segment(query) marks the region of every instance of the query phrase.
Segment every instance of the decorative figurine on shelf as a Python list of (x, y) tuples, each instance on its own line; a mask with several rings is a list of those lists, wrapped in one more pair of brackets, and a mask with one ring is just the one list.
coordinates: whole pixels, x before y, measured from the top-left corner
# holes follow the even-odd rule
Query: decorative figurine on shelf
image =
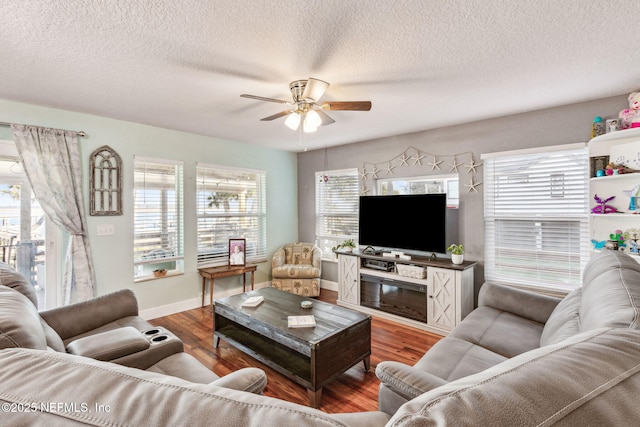
[(616, 208), (612, 206), (607, 204), (610, 201), (616, 197), (614, 196), (605, 199), (601, 199), (597, 194), (593, 196), (598, 205), (592, 208), (591, 212), (595, 214), (605, 214), (618, 212)]
[(622, 129), (640, 127), (640, 92), (632, 92), (628, 97), (629, 104), (629, 108), (620, 111), (619, 116), (619, 128)]
[(630, 252), (631, 253), (636, 255), (640, 254), (638, 246), (638, 242), (640, 234), (640, 230), (636, 228), (632, 228), (625, 231), (624, 235), (628, 242), (629, 240)]
[(630, 198), (629, 206), (629, 210), (631, 211), (640, 210), (640, 205), (638, 205), (639, 200), (638, 199), (640, 196), (640, 184), (634, 187), (630, 190), (626, 190), (622, 192)]
[(611, 162), (606, 165), (606, 166), (604, 171), (607, 176), (625, 174), (638, 172), (638, 171), (631, 168), (623, 165)]
[(592, 239), (591, 241), (592, 245), (593, 243), (594, 249), (601, 249), (605, 247), (606, 241), (598, 241), (594, 239)]
[(621, 230), (616, 230), (615, 232), (610, 234), (609, 237), (609, 241), (611, 242), (615, 242), (615, 248), (617, 249), (621, 248), (626, 247), (625, 239), (624, 234)]
[(592, 126), (592, 131), (591, 138), (595, 138), (596, 137), (604, 134), (605, 132), (605, 124), (601, 116), (596, 116), (594, 119)]

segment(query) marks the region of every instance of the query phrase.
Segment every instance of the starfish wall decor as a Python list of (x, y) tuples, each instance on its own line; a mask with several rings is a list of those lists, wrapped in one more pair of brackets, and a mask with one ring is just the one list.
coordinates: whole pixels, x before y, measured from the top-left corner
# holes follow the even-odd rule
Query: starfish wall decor
[[(384, 172), (385, 176), (394, 175), (394, 169), (406, 167), (416, 171), (415, 175), (424, 174), (428, 175), (428, 172), (440, 171), (442, 163), (448, 164), (449, 168), (449, 172), (459, 173), (459, 167), (466, 167), (467, 173), (471, 175), (469, 183), (464, 185), (468, 188), (468, 192), (472, 192), (479, 193), (477, 188), (482, 183), (474, 181), (474, 176), (478, 175), (478, 168), (482, 166), (482, 163), (476, 163), (473, 152), (467, 152), (447, 155), (435, 154), (424, 152), (413, 147), (406, 148), (406, 150), (389, 160), (376, 163), (369, 162), (365, 162), (359, 172), (362, 183), (361, 194), (366, 195), (370, 193), (375, 186), (375, 180), (379, 179), (379, 173)], [(424, 164), (423, 161), (427, 157), (434, 159)], [(430, 170), (421, 173), (422, 169), (430, 166)], [(443, 159), (452, 158), (449, 162), (445, 163)], [(468, 162), (458, 162), (468, 157)], [(413, 164), (408, 164), (411, 159)]]

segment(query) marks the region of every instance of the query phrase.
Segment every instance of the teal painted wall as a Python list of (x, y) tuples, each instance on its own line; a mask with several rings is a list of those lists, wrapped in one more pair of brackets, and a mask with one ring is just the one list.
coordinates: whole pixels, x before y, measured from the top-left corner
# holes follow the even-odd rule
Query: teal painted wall
[[(201, 283), (196, 264), (196, 248), (195, 175), (197, 162), (212, 164), (265, 170), (267, 174), (267, 255), (269, 261), (259, 265), (255, 278), (256, 284), (270, 280), (270, 257), (283, 242), (298, 241), (297, 185), (297, 157), (295, 153), (264, 148), (258, 146), (85, 114), (9, 101), (0, 99), (0, 121), (80, 131), (85, 131), (89, 136), (79, 139), (83, 162), (84, 194), (88, 212), (89, 186), (88, 157), (98, 146), (109, 145), (121, 156), (123, 163), (123, 215), (113, 217), (87, 216), (90, 239), (96, 274), (97, 296), (124, 288), (132, 288), (137, 295), (141, 309), (151, 309), (201, 297)], [(133, 155), (180, 160), (184, 162), (185, 192), (185, 275), (137, 283), (133, 282), (133, 252), (132, 248), (133, 228)], [(234, 293), (243, 286), (237, 277), (216, 280), (216, 294)], [(114, 236), (96, 236), (97, 225), (114, 224), (115, 232)], [(12, 139), (10, 129), (0, 127), (0, 139)]]

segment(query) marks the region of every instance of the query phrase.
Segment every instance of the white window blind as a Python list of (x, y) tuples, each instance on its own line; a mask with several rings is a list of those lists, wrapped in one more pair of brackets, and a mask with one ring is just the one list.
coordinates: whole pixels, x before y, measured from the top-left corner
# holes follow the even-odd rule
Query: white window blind
[(316, 172), (316, 244), (322, 249), (324, 259), (334, 259), (331, 249), (344, 240), (349, 239), (358, 240), (359, 189), (358, 172), (356, 168), (347, 170), (341, 170), (321, 172)]
[(183, 167), (181, 162), (138, 157), (134, 158), (134, 279), (140, 279), (152, 276), (154, 270), (161, 269), (172, 271), (183, 271), (184, 242), (183, 211)]
[(228, 264), (228, 239), (246, 238), (246, 262), (261, 262), (266, 260), (266, 173), (262, 171), (239, 169), (211, 165), (197, 164), (197, 198), (198, 266)]
[(485, 269), (485, 278), (489, 281), (555, 291), (568, 291), (580, 286), (582, 270), (590, 255), (589, 232), (588, 151), (584, 144), (570, 146), (545, 148), (545, 152), (513, 152), (503, 156), (484, 156)]

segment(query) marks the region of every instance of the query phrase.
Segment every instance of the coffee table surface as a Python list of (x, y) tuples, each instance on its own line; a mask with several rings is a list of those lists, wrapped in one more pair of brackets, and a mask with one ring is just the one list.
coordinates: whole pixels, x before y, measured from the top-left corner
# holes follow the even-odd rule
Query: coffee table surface
[[(217, 348), (219, 339), (223, 339), (307, 388), (311, 406), (318, 407), (323, 386), (362, 360), (367, 372), (370, 366), (371, 317), (365, 314), (310, 298), (303, 297), (278, 290), (274, 288), (262, 288), (262, 289), (215, 300), (214, 311), (214, 347)], [(315, 315), (316, 327), (296, 328), (288, 328), (288, 316)], [(252, 296), (264, 296), (264, 301), (256, 307), (242, 307), (242, 303)], [(303, 309), (299, 304), (306, 299), (314, 304), (311, 309)]]
[[(233, 309), (251, 316), (254, 320), (265, 323), (282, 332), (313, 344), (326, 339), (345, 328), (362, 321), (370, 319), (369, 315), (361, 313), (335, 305), (289, 293), (273, 288), (262, 288), (260, 289), (215, 300), (215, 304)], [(298, 316), (301, 315), (315, 315), (316, 327), (302, 328), (288, 328), (288, 316)], [(256, 307), (242, 307), (242, 303), (252, 296), (263, 296), (265, 301)], [(300, 306), (301, 301), (311, 301), (314, 305), (309, 309), (305, 309)]]

